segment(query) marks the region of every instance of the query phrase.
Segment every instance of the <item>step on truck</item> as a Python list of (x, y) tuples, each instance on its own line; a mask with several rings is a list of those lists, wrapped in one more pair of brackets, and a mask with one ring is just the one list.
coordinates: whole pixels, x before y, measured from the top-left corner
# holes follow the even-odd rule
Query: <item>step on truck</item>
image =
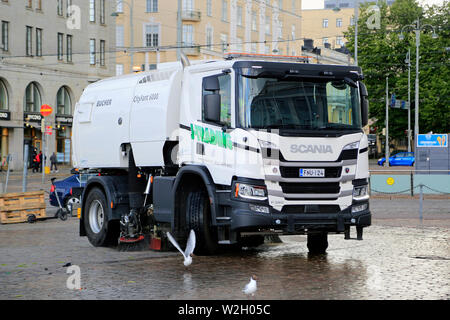
[(362, 128), (368, 123), (368, 95), (360, 68), (355, 66), (312, 64), (302, 57), (280, 58), (228, 54), (224, 60), (190, 62), (183, 54), (181, 61), (159, 64), (156, 70), (131, 74), (102, 80), (87, 86), (75, 108), (73, 131), (73, 165), (82, 173), (97, 173), (86, 184), (81, 198), (80, 235), (87, 236), (92, 245), (99, 246), (139, 241), (147, 235), (160, 239), (168, 230), (182, 243), (192, 228), (197, 236), (196, 253), (213, 254), (225, 246), (256, 246), (263, 243), (265, 235), (306, 235), (309, 253), (324, 253), (328, 246), (328, 234), (342, 234), (350, 240), (350, 227), (356, 227), (356, 239), (362, 240), (363, 228), (371, 225), (368, 189), (368, 139)]

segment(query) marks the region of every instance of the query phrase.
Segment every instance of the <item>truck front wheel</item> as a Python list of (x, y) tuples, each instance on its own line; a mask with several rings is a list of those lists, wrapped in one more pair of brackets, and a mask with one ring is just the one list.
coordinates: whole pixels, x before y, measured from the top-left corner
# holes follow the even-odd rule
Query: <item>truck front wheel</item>
[(189, 228), (194, 230), (196, 234), (196, 246), (195, 253), (209, 255), (216, 253), (218, 248), (217, 236), (211, 226), (211, 214), (210, 210), (209, 199), (206, 193), (202, 191), (193, 191), (187, 197), (187, 215), (189, 223), (188, 224)]
[(307, 246), (310, 254), (323, 254), (325, 253), (328, 246), (327, 236), (328, 236), (327, 232), (321, 232), (319, 233), (311, 233), (307, 235)]
[(107, 205), (106, 197), (100, 188), (93, 188), (89, 193), (86, 199), (84, 218), (84, 225), (88, 239), (93, 246), (97, 247), (110, 245), (117, 241), (118, 236), (114, 230), (116, 228), (109, 228), (108, 219), (110, 208)]

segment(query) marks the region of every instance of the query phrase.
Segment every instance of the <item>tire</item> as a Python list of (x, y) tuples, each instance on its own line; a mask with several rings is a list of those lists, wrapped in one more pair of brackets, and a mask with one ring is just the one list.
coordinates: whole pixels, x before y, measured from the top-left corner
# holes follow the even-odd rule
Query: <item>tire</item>
[(113, 244), (117, 244), (117, 240), (119, 235), (115, 229), (117, 228), (109, 228), (108, 217), (111, 210), (107, 204), (106, 197), (100, 188), (93, 188), (89, 193), (86, 199), (83, 221), (87, 236), (90, 243), (95, 247), (108, 246)]
[(202, 255), (211, 255), (217, 253), (218, 249), (217, 235), (211, 226), (211, 212), (209, 203), (209, 199), (206, 193), (202, 191), (195, 191), (188, 194), (187, 201), (187, 221), (188, 231), (192, 229), (196, 232), (196, 243), (195, 254)]
[(327, 239), (328, 235), (325, 231), (320, 233), (312, 233), (307, 235), (307, 246), (310, 254), (323, 254), (325, 253), (328, 246), (328, 242)]

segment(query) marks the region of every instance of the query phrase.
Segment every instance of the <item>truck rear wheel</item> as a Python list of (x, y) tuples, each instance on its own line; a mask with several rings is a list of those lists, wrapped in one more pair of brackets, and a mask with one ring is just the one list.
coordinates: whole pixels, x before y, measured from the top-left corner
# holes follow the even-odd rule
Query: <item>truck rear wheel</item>
[(194, 191), (189, 194), (187, 198), (187, 215), (189, 223), (188, 222), (189, 229), (193, 229), (196, 234), (196, 244), (195, 253), (198, 254), (210, 255), (217, 252), (218, 248), (217, 236), (211, 226), (211, 214), (210, 210), (209, 199), (206, 193), (202, 191)]
[(319, 233), (312, 233), (307, 235), (307, 246), (310, 254), (323, 254), (325, 253), (328, 246), (328, 240), (327, 242), (328, 233), (326, 232), (323, 232)]
[(108, 218), (110, 209), (107, 205), (106, 197), (100, 188), (93, 188), (89, 193), (86, 199), (84, 219), (84, 225), (89, 242), (95, 247), (113, 245), (115, 240), (116, 243), (118, 238), (117, 228), (109, 227), (109, 223)]

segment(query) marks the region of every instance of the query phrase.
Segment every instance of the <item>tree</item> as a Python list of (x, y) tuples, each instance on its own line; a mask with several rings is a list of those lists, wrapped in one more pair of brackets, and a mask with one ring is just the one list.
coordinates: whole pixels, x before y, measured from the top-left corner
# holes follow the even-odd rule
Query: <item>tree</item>
[[(411, 127), (414, 128), (414, 87), (416, 58), (415, 35), (410, 29), (405, 30), (403, 41), (398, 38), (403, 26), (414, 24), (415, 20), (419, 18), (422, 25), (430, 24), (436, 27), (439, 38), (433, 40), (431, 28), (426, 28), (421, 32), (420, 59), (419, 64), (420, 78), (419, 124), (421, 133), (432, 131), (442, 133), (450, 132), (450, 115), (449, 86), (450, 72), (449, 68), (450, 26), (450, 3), (446, 2), (441, 6), (422, 7), (414, 0), (396, 0), (393, 5), (389, 7), (383, 2), (379, 4), (381, 19), (379, 29), (369, 29), (367, 22), (374, 13), (370, 8), (373, 3), (361, 4), (358, 25), (358, 64), (362, 68), (370, 97), (370, 117), (377, 119), (375, 126), (379, 134), (385, 126), (385, 79), (389, 76), (389, 97), (395, 92), (397, 99), (407, 100), (408, 86), (408, 67), (405, 61), (409, 47), (411, 51)], [(389, 130), (391, 138), (404, 138), (407, 127), (407, 110), (389, 108)], [(355, 28), (351, 26), (345, 35), (349, 42), (347, 46), (350, 52), (354, 52), (354, 38)]]

